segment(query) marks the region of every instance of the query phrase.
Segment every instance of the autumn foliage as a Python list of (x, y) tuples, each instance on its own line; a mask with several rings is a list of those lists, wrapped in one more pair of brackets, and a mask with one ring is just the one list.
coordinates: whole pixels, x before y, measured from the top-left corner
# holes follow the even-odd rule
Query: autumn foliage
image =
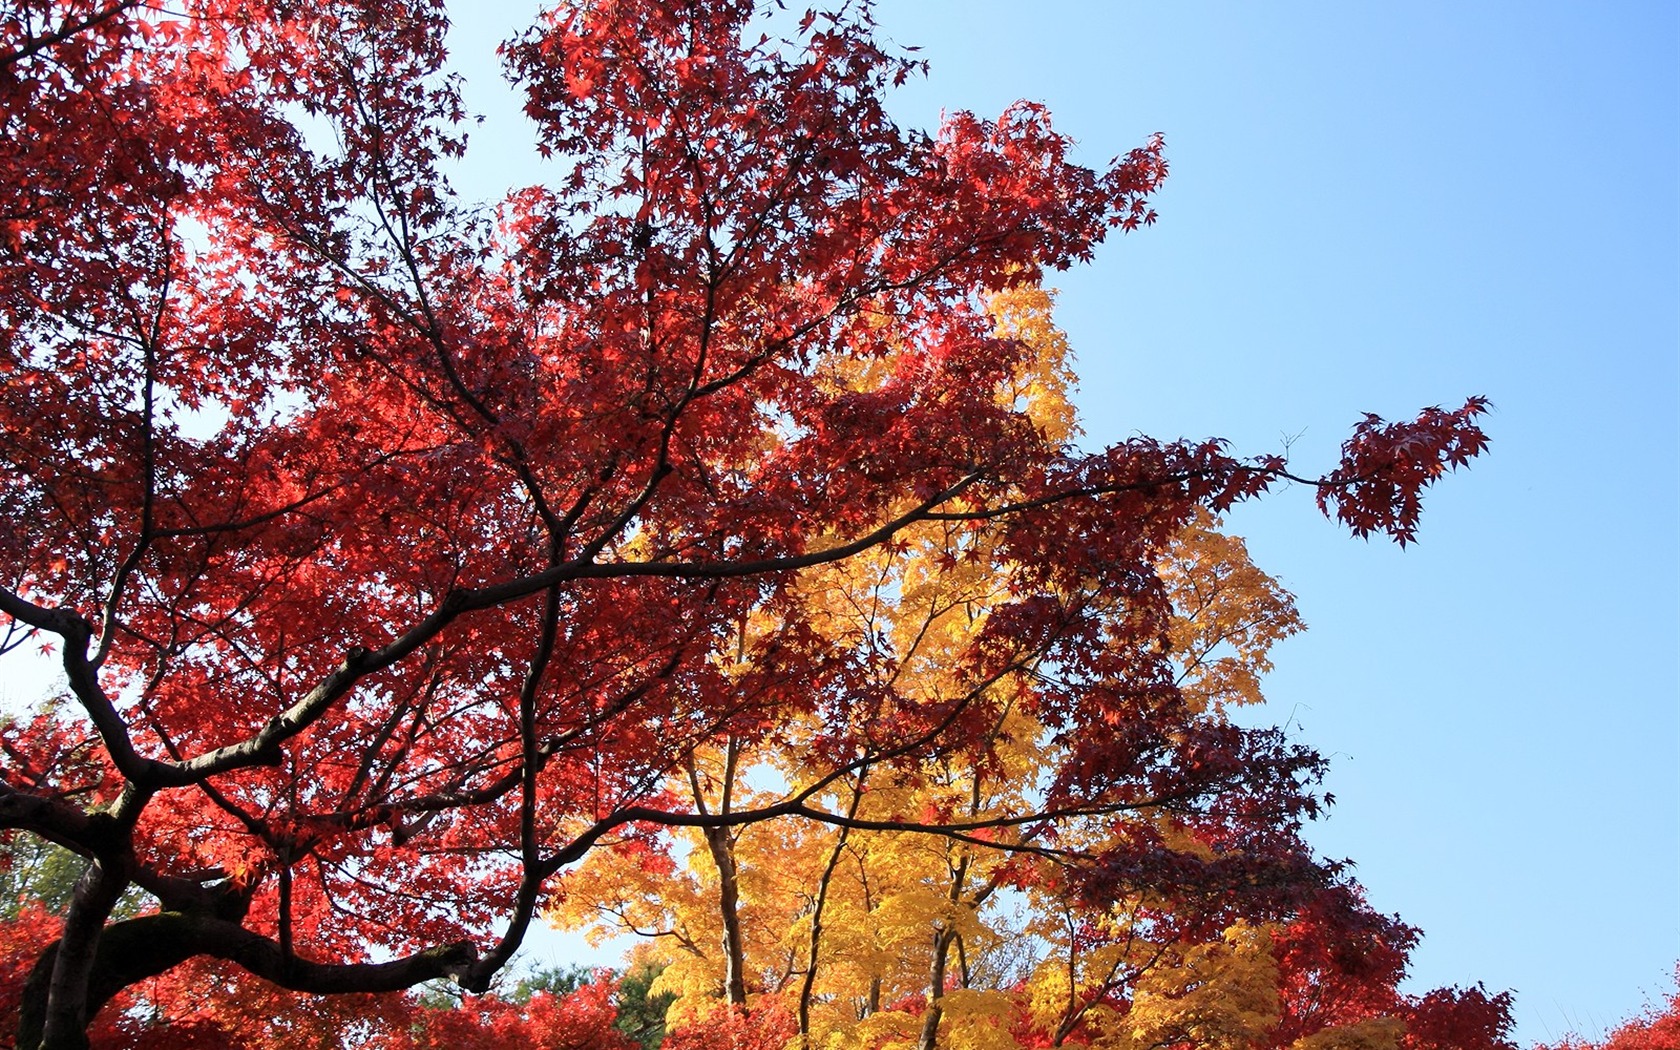
[(1675, 971), (1677, 990), (1668, 994), (1660, 1005), (1649, 1003), (1640, 1015), (1626, 1020), (1601, 1039), (1595, 1040), (1579, 1036), (1569, 1036), (1557, 1042), (1544, 1045), (1535, 1050), (1667, 1050), (1680, 1045), (1680, 966)]
[[(793, 21), (762, 17), (750, 0), (585, 0), (561, 5), (503, 51), (549, 161), (544, 180), (487, 209), (457, 198), (445, 174), (469, 139), (435, 1), (12, 0), (0, 16), (0, 596), (12, 646), (42, 647), (63, 665), (67, 696), (0, 727), (0, 831), (84, 859), (59, 913), (18, 911), (4, 943), (19, 1046), (218, 1045), (217, 1040), (455, 1046), (609, 1044), (606, 992), (478, 1001), (418, 1021), (405, 990), (440, 978), (485, 993), (538, 917), (602, 906), (705, 932), (707, 955), (666, 959), (678, 1046), (720, 1025), (737, 1046), (821, 1037), (826, 1044), (1428, 1046), (1434, 1019), (1482, 1011), (1497, 1046), (1504, 1001), (1474, 991), (1412, 1001), (1393, 992), (1410, 938), (1300, 844), (1321, 760), (1278, 730), (1241, 728), (1225, 711), (1255, 698), (1268, 646), (1297, 627), (1287, 599), (1217, 527), (1217, 515), (1292, 478), (1355, 533), (1413, 539), (1423, 489), (1485, 448), (1481, 398), (1397, 424), (1367, 417), (1326, 475), (1297, 476), (1279, 455), (1235, 456), (1223, 442), (1136, 438), (1093, 452), (1074, 445), (1066, 356), (1038, 278), (1155, 219), (1149, 200), (1168, 170), (1159, 137), (1096, 170), (1077, 165), (1042, 107), (1021, 102), (992, 120), (957, 112), (933, 135), (897, 126), (881, 99), (921, 65), (875, 40), (866, 3)], [(1033, 928), (1007, 932), (987, 907), (1025, 895)], [(1000, 955), (1011, 938), (1041, 946), (1037, 962)]]

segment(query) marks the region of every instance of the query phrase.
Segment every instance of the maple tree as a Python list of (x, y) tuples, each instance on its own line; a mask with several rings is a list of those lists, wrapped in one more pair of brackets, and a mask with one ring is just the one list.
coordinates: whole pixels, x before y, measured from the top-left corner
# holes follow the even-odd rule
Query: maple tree
[[(1280, 456), (1236, 457), (1219, 441), (1134, 440), (1084, 453), (1031, 388), (1056, 382), (1028, 331), (1001, 330), (993, 302), (1089, 255), (1108, 233), (1153, 222), (1148, 199), (1167, 171), (1159, 138), (1095, 171), (1072, 163), (1042, 107), (1018, 103), (993, 121), (958, 112), (932, 136), (895, 125), (881, 99), (920, 64), (875, 42), (866, 4), (804, 17), (786, 39), (760, 34), (751, 0), (596, 0), (562, 5), (505, 50), (554, 175), (485, 211), (457, 199), (443, 174), (470, 126), (444, 62), (445, 13), (437, 2), (191, 0), (166, 10), (127, 0), (12, 0), (0, 21), (0, 596), (13, 644), (44, 644), (62, 662), (69, 696), (0, 730), (0, 829), (60, 844), (85, 860), (60, 916), (32, 922), (19, 1045), (65, 1048), (204, 965), (255, 995), (379, 995), (442, 977), (482, 992), (512, 956), (560, 875), (606, 840), (653, 845), (663, 828), (695, 828), (712, 843), (768, 820), (1020, 847), (1055, 824), (1157, 812), (1258, 843), (1313, 809), (1317, 756), (1281, 736), (1212, 717), (1205, 691), (1246, 689), (1241, 677), (1180, 687), (1163, 556), (1186, 529), (1291, 477), (1356, 533), (1414, 538), (1422, 489), (1483, 450), (1482, 399), (1395, 424), (1367, 416), (1324, 477), (1295, 477)], [(839, 804), (872, 770), (996, 777), (1008, 718), (1025, 720), (1056, 743), (1036, 790), (871, 816)], [(1215, 895), (1237, 875), (1227, 863), (1191, 873), (1149, 821), (1127, 821), (1128, 834), (1093, 841), (1085, 895), (1171, 885)], [(931, 643), (919, 669), (902, 631), (961, 611), (918, 612), (909, 568), (985, 590), (985, 614)], [(782, 788), (724, 802), (701, 772), (732, 748), (781, 749), (797, 739), (802, 760)], [(821, 580), (890, 572), (877, 623), (839, 624)], [(686, 798), (667, 783), (684, 769), (696, 788)]]

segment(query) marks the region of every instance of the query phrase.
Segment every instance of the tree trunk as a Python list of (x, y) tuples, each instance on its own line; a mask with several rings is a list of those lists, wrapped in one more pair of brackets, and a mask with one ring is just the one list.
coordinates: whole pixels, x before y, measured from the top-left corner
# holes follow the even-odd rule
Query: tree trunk
[[(812, 913), (807, 962), (802, 981), (797, 1010), (798, 1030), (801, 1050), (810, 1050), (810, 1011), (823, 929), (823, 917), (830, 885), (849, 838), (850, 825), (842, 825), (838, 837), (822, 872)], [(864, 782), (869, 767), (864, 767), (859, 773), (848, 808), (847, 819), (855, 818), (862, 799)]]
[(723, 929), (721, 946), (725, 963), (725, 991), (728, 1001), (733, 1005), (744, 1006), (746, 1002), (744, 967), (744, 946), (739, 913), (739, 895), (738, 876), (729, 829), (720, 827), (705, 829), (705, 837), (710, 853), (719, 870), (719, 903)]
[[(740, 922), (738, 868), (734, 856), (731, 829), (725, 826), (704, 828), (704, 837), (710, 854), (719, 871), (719, 902), (722, 931), (721, 948), (725, 964), (724, 990), (728, 1002), (735, 1006), (744, 1007), (746, 1003), (744, 941)], [(714, 812), (728, 815), (732, 806), (734, 779), (739, 758), (739, 743), (732, 737), (726, 741), (719, 799)], [(697, 808), (702, 813), (707, 812), (707, 800), (693, 756), (689, 755), (687, 771)]]
[[(90, 984), (105, 922), (127, 885), (126, 880), (98, 860), (91, 860), (76, 884), (60, 940), (42, 958), (28, 980), (33, 997), (42, 1004), (39, 1044), (42, 1050), (85, 1050), (88, 1044), (85, 1030), (95, 1008), (90, 1008)], [(27, 1024), (20, 1018), (20, 1046), (27, 1048), (34, 1026), (32, 1017)]]
[(950, 948), (956, 937), (955, 929), (945, 925), (934, 934), (932, 958), (930, 969), (930, 987), (928, 1004), (923, 1016), (923, 1023), (916, 1050), (936, 1050), (938, 1033), (942, 1017), (942, 1002), (945, 990), (946, 973)]

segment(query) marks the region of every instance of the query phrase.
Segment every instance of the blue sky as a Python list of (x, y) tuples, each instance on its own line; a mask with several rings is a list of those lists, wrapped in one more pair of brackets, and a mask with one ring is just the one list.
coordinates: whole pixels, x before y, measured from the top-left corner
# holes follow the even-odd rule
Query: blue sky
[[(1413, 987), (1475, 983), (1516, 991), (1520, 1040), (1600, 1034), (1666, 988), (1680, 951), (1680, 706), (1676, 456), (1680, 445), (1680, 9), (1665, 3), (1131, 3), (883, 0), (876, 11), (884, 33), (932, 61), (932, 75), (901, 90), (894, 107), (904, 122), (932, 127), (948, 109), (994, 115), (1018, 97), (1044, 102), (1094, 165), (1164, 132), (1173, 168), (1155, 227), (1107, 246), (1094, 266), (1056, 276), (1062, 322), (1078, 355), (1087, 443), (1096, 446), (1131, 434), (1221, 436), (1256, 454), (1288, 445), (1301, 470), (1326, 469), (1359, 412), (1397, 417), (1480, 393), (1494, 399), (1492, 454), (1435, 490), (1416, 548), (1353, 540), (1318, 516), (1306, 490), (1285, 491), (1232, 517), (1259, 562), (1295, 592), (1312, 630), (1279, 653), (1268, 715), (1334, 758), (1335, 810), (1311, 835), (1326, 856), (1353, 858), (1373, 904), (1423, 928)], [(526, 135), (473, 57), (521, 22), (530, 6), (510, 3), (463, 18), (455, 41), (496, 160), (477, 171), (506, 179)]]

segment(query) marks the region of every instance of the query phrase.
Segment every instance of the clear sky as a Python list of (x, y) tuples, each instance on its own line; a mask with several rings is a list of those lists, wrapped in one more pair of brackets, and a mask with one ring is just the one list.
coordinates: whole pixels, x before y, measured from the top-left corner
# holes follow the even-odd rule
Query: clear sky
[[(1353, 858), (1373, 904), (1423, 928), (1413, 987), (1477, 982), (1516, 992), (1520, 1041), (1602, 1032), (1665, 989), (1680, 951), (1680, 531), (1680, 9), (1669, 3), (1169, 3), (973, 0), (883, 0), (876, 12), (885, 34), (932, 61), (932, 75), (901, 90), (894, 108), (905, 122), (931, 127), (947, 109), (994, 115), (1018, 97), (1045, 102), (1094, 165), (1163, 131), (1173, 167), (1155, 227), (1108, 245), (1094, 266), (1058, 276), (1061, 320), (1079, 357), (1087, 443), (1096, 447), (1136, 431), (1164, 437), (1219, 435), (1256, 454), (1289, 445), (1301, 470), (1325, 469), (1361, 411), (1396, 417), (1479, 393), (1494, 399), (1492, 454), (1434, 491), (1416, 548), (1353, 540), (1316, 515), (1306, 490), (1286, 491), (1232, 518), (1259, 561), (1295, 592), (1312, 629), (1280, 652), (1268, 715), (1334, 758), (1335, 810), (1310, 836), (1327, 856)], [(486, 122), (479, 179), (539, 180), (519, 157), (527, 135), (484, 79), (479, 56), (532, 8), (531, 4), (459, 7), (456, 48)]]

